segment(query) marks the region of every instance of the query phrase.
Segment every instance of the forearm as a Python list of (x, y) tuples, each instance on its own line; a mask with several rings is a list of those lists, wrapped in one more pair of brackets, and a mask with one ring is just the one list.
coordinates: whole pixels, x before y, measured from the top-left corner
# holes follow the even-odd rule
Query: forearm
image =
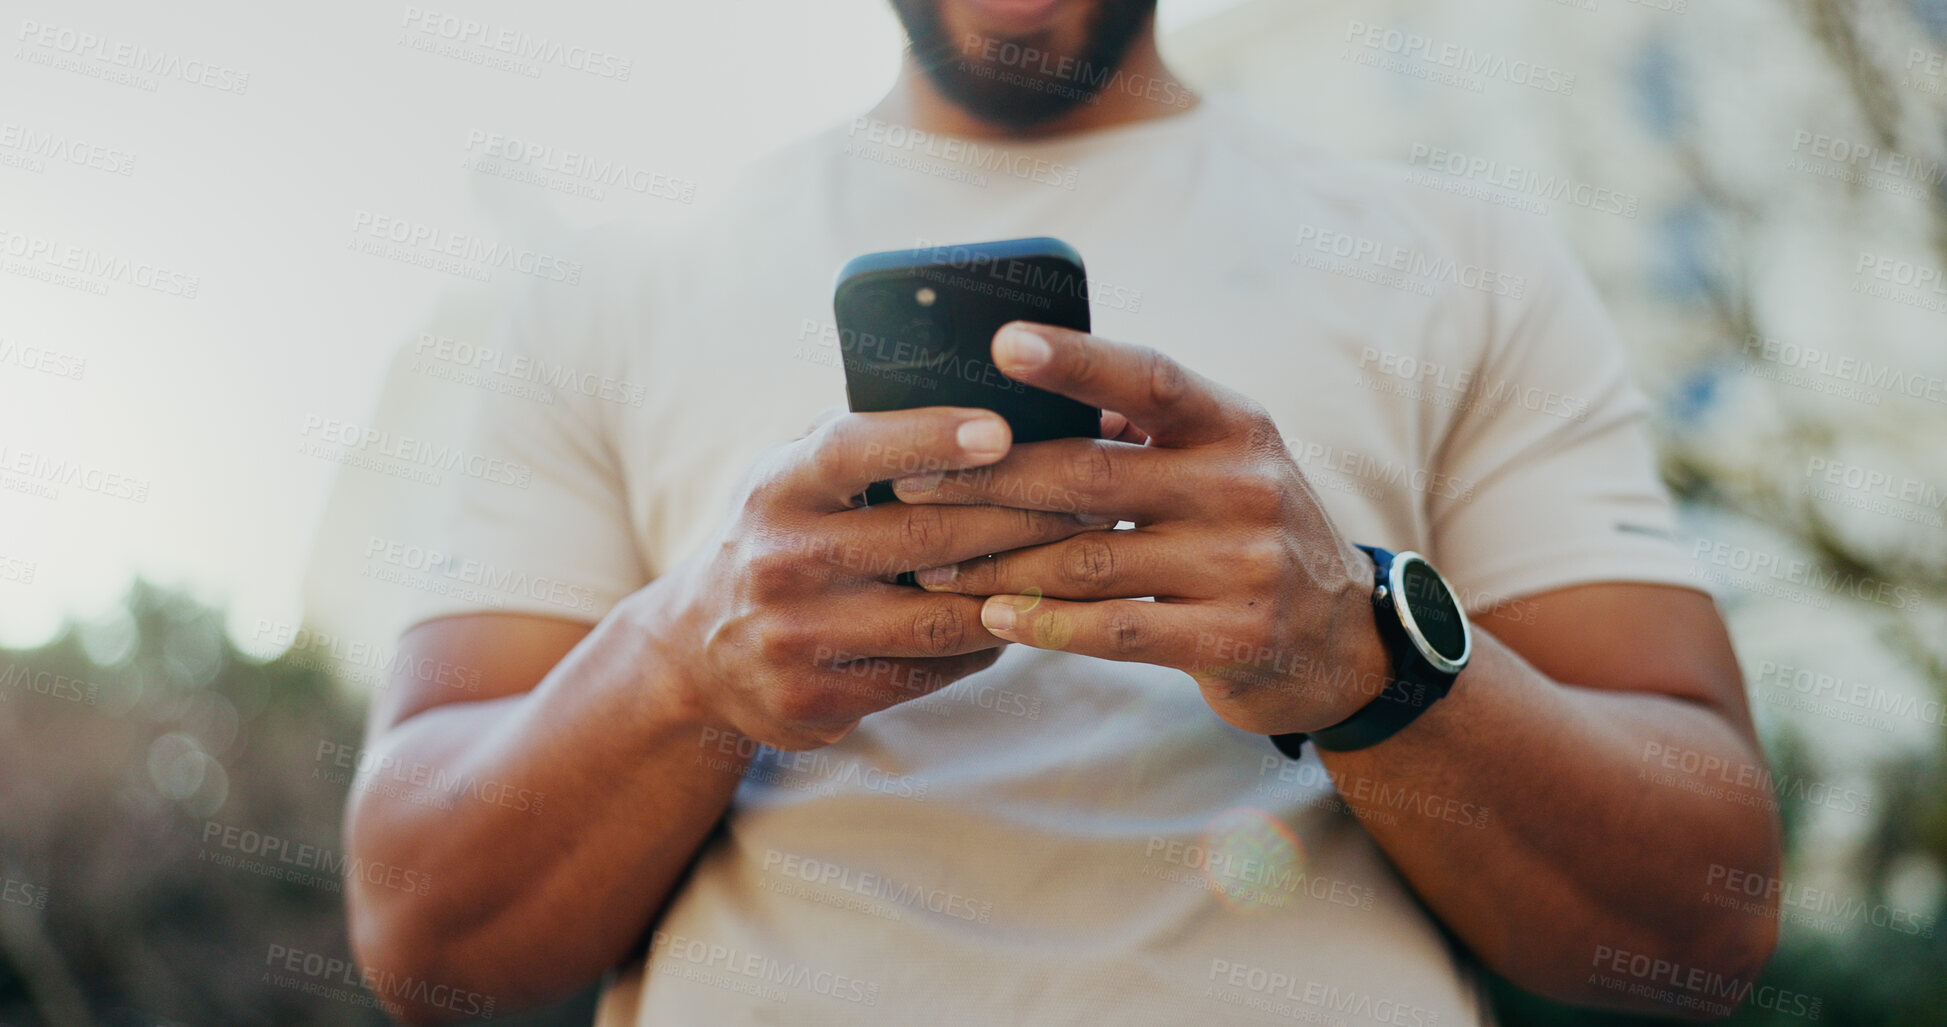
[(435, 707), (407, 719), (374, 741), (347, 813), (347, 843), (355, 860), (423, 874), (424, 893), (351, 878), (349, 892), (358, 953), (370, 967), (494, 996), (502, 1009), (557, 997), (586, 984), (628, 954), (724, 811), (743, 771), (743, 759), (701, 745), (710, 728), (676, 698), (663, 662), (644, 652), (640, 624), (621, 608), (593, 631), (531, 692), (488, 701)]
[[(1592, 975), (1615, 976), (1598, 952), (1629, 952), (1729, 979), (1755, 972), (1768, 949), (1772, 920), (1701, 901), (1715, 865), (1775, 876), (1778, 823), (1761, 758), (1724, 716), (1702, 705), (1656, 694), (1578, 688), (1551, 681), (1486, 632), (1476, 632), (1474, 661), (1450, 694), (1393, 739), (1364, 751), (1323, 754), (1328, 769), (1377, 841), (1429, 905), (1488, 965), (1526, 987), (1561, 1000), (1602, 1005), (1636, 1004), (1665, 1013), (1684, 1012), (1592, 982)], [(1716, 772), (1665, 769), (1658, 755), (1669, 752), (1697, 753), (1696, 765), (1714, 757)], [(1475, 808), (1461, 817), (1446, 800)]]

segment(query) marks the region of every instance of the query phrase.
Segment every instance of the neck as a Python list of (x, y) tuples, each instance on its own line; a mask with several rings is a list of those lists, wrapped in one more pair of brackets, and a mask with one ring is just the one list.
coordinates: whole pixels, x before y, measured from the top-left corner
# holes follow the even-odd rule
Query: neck
[[(876, 119), (934, 133), (961, 137), (1038, 139), (1167, 117), (1187, 110), (1201, 102), (1164, 63), (1156, 44), (1153, 18), (1133, 42), (1118, 69), (1096, 96), (1055, 118), (1026, 130), (994, 124), (952, 103), (935, 89), (910, 52), (903, 59), (899, 77), (890, 91), (868, 114)], [(1188, 97), (1188, 105), (1180, 106), (1153, 99), (1157, 97)], [(1119, 83), (1133, 83), (1140, 87), (1123, 88)]]

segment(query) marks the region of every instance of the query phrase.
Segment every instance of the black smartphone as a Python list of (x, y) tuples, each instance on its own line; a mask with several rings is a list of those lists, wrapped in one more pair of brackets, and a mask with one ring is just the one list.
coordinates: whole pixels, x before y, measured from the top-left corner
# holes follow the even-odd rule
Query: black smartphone
[[(866, 254), (849, 261), (840, 272), (834, 295), (834, 312), (851, 411), (885, 411), (938, 405), (987, 408), (1000, 414), (1010, 425), (1015, 443), (1100, 435), (1100, 411), (1093, 406), (1009, 379), (992, 363), (992, 337), (1003, 324), (1020, 320), (1090, 331), (1086, 272), (1076, 250), (1056, 238), (1037, 237)], [(880, 481), (866, 490), (866, 503), (896, 502), (888, 482)]]

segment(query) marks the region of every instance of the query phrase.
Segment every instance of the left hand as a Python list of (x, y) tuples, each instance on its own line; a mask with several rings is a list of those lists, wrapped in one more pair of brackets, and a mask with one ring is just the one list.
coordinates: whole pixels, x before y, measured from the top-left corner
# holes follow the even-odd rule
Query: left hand
[(906, 503), (988, 504), (1110, 516), (1135, 523), (1134, 530), (1097, 531), (920, 573), (919, 582), (931, 591), (987, 596), (981, 621), (995, 637), (1041, 648), (1177, 668), (1193, 676), (1213, 710), (1232, 725), (1261, 735), (1316, 730), (1340, 722), (1379, 693), (1389, 668), (1371, 614), (1372, 562), (1335, 530), (1264, 408), (1155, 351), (1056, 327), (1016, 323), (1001, 328), (992, 345), (996, 363), (1008, 377), (1103, 408), (1106, 439), (1062, 439), (1016, 446), (1003, 460), (978, 470), (916, 476), (895, 482), (896, 495)]

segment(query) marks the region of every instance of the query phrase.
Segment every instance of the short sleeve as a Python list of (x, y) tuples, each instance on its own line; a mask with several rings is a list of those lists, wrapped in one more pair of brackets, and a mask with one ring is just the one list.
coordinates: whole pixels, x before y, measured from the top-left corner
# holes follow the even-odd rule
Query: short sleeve
[(1674, 507), (1656, 472), (1647, 426), (1647, 401), (1630, 379), (1626, 355), (1611, 319), (1566, 241), (1525, 214), (1498, 210), (1487, 216), (1481, 260), (1519, 285), (1487, 303), (1486, 347), (1434, 460), (1444, 473), (1471, 486), (1435, 500), (1429, 512), (1434, 560), (1473, 608), (1573, 584), (1607, 580), (1696, 585), (1676, 530)]
[[(644, 397), (624, 367), (630, 296), (612, 265), (608, 273), (573, 286), (546, 280), (527, 285), (487, 336), (484, 353), (455, 352), (463, 380), (476, 388), (459, 437), (469, 472), (456, 477), (434, 530), (433, 576), (444, 584), (418, 611), (418, 619), (491, 609), (594, 622), (654, 576), (639, 551), (623, 472), (610, 437), (621, 408)], [(615, 262), (628, 259), (612, 241), (595, 251)]]

